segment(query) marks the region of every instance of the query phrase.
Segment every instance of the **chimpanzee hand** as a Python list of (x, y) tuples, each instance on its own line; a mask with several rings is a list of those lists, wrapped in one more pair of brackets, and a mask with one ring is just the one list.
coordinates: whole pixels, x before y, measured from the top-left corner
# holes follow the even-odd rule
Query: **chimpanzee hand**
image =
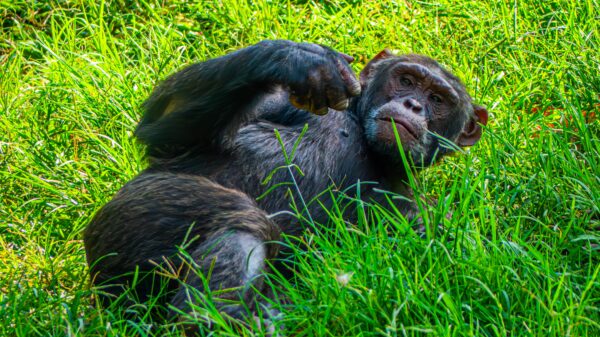
[(336, 110), (345, 110), (348, 106), (349, 98), (360, 94), (361, 89), (360, 85), (348, 63), (353, 61), (352, 57), (335, 51), (329, 48), (315, 44), (289, 42), (291, 41), (263, 41), (256, 46), (273, 52), (266, 63), (278, 68), (272, 73), (277, 74), (274, 80), (288, 88), (290, 96), (290, 102), (298, 108), (320, 115), (325, 115), (330, 107)]

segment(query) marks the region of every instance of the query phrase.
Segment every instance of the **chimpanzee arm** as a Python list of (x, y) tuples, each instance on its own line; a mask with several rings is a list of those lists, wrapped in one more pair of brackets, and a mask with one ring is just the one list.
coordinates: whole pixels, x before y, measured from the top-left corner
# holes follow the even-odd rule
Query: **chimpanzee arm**
[(242, 123), (253, 115), (257, 104), (279, 84), (290, 92), (290, 102), (295, 106), (317, 114), (325, 114), (328, 108), (343, 109), (347, 106), (348, 98), (360, 94), (360, 86), (348, 64), (351, 58), (319, 45), (279, 40), (263, 42), (215, 59), (192, 65), (171, 76), (156, 88), (144, 105), (145, 113), (136, 130), (136, 136), (148, 146), (150, 156), (171, 156), (173, 151), (196, 149), (221, 151), (229, 147)]

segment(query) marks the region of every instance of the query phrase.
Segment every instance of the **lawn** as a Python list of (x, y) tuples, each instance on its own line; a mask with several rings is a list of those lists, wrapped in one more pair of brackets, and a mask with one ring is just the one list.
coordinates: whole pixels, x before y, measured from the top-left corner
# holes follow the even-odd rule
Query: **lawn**
[[(350, 224), (332, 217), (331, 229), (299, 238), (308, 246), (308, 253), (297, 252), (298, 276), (288, 283), (274, 275), (271, 281), (277, 292), (289, 297), (291, 304), (280, 307), (285, 316), (275, 325), (287, 336), (600, 336), (600, 4), (599, 0), (453, 1), (203, 1), (196, 3), (180, 0), (117, 1), (65, 0), (44, 1), (0, 0), (0, 336), (82, 336), (183, 335), (178, 324), (154, 324), (146, 315), (149, 304), (139, 305), (137, 320), (122, 309), (101, 310), (94, 303), (80, 234), (96, 210), (146, 165), (142, 147), (131, 135), (141, 114), (141, 104), (159, 81), (185, 65), (218, 56), (268, 38), (323, 43), (357, 58), (352, 67), (358, 72), (372, 56), (386, 47), (398, 53), (421, 53), (437, 59), (463, 80), (477, 103), (487, 106), (491, 116), (481, 141), (463, 154), (448, 158), (414, 178), (418, 191), (439, 200), (426, 218), (427, 236), (413, 234), (404, 218), (365, 203), (363, 220)], [(204, 313), (214, 318), (214, 336), (253, 335), (249, 330), (230, 327), (208, 306)], [(452, 211), (451, 219), (439, 216)]]

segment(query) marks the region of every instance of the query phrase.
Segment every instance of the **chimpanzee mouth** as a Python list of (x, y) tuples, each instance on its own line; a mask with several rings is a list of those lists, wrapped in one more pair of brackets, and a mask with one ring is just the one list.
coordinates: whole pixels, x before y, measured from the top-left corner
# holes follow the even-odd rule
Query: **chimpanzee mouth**
[(390, 123), (392, 119), (396, 125), (401, 127), (410, 135), (415, 139), (419, 139), (419, 138), (415, 129), (411, 123), (405, 120), (399, 118), (389, 117), (378, 117), (377, 120), (379, 120)]

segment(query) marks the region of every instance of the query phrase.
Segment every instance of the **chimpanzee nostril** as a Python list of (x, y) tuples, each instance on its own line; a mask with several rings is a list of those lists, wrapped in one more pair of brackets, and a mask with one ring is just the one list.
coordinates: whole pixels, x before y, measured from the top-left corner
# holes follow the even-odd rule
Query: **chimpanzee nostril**
[(413, 112), (418, 113), (422, 111), (422, 105), (416, 99), (412, 98), (409, 98), (404, 101), (404, 106), (408, 109), (412, 110)]

